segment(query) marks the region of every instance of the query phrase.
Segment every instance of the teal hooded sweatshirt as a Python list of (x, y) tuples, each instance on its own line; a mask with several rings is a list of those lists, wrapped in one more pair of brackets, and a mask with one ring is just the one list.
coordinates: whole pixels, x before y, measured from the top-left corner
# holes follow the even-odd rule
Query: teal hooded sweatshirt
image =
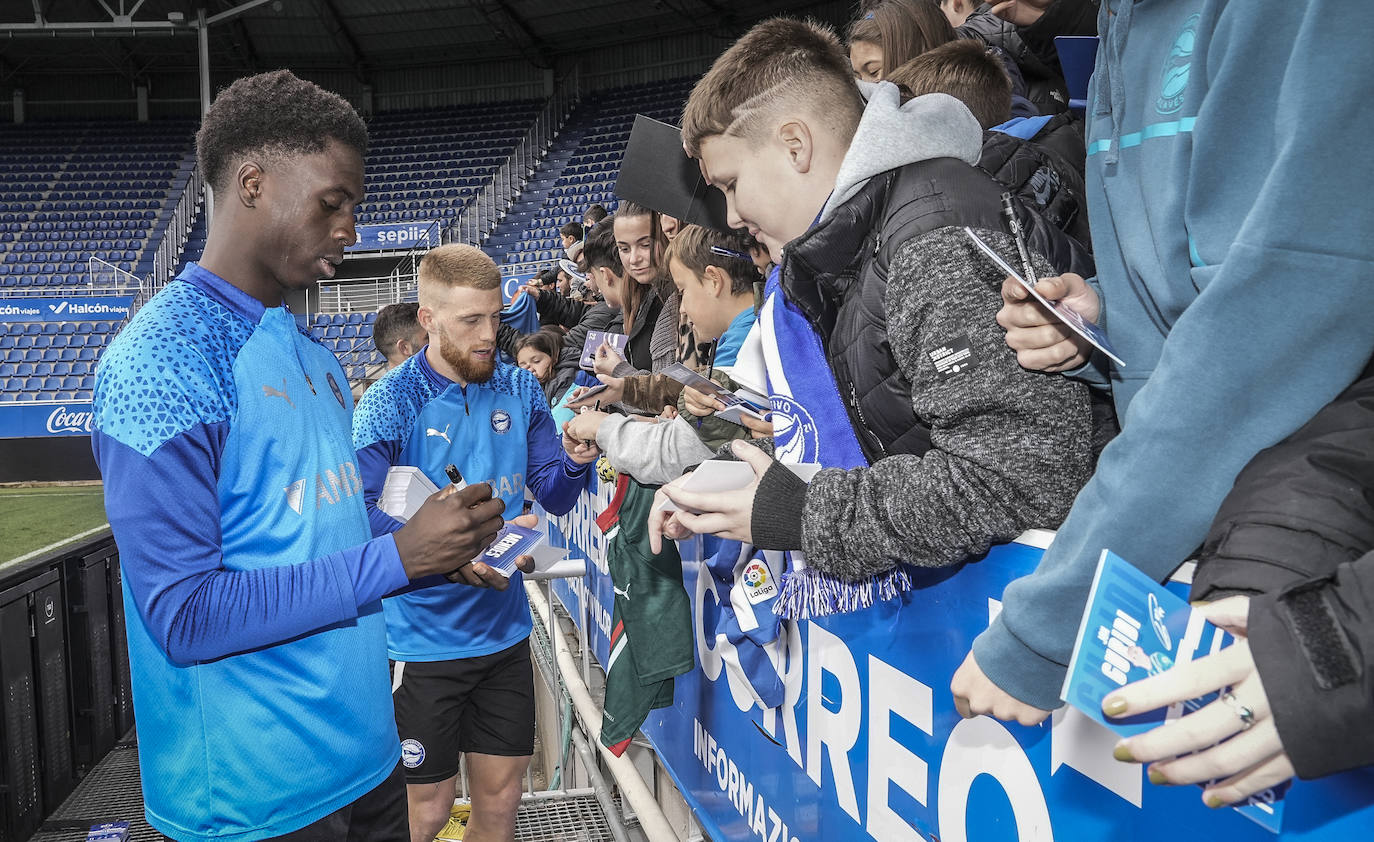
[[(1126, 365), (1097, 371), (1109, 378), (1123, 431), (1108, 447), (1036, 571), (1005, 589), (1002, 612), (972, 647), (981, 670), (1004, 691), (1043, 710), (1055, 707), (1099, 554), (1108, 547), (1161, 581), (1194, 552), (1238, 473), (1256, 453), (1290, 434), (1352, 382), (1374, 351), (1374, 177), (1362, 151), (1374, 135), (1374, 109), (1367, 108), (1374, 71), (1374, 17), (1362, 0), (1110, 0), (1104, 0), (1097, 24), (1101, 40), (1089, 95), (1087, 195), (1105, 329)], [(1036, 26), (1051, 27), (1070, 0), (1061, 0)]]

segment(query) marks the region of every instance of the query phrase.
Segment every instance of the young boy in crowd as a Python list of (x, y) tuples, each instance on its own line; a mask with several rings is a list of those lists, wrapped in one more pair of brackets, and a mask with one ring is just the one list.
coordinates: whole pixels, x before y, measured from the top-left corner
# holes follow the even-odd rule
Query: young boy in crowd
[[(712, 532), (766, 549), (803, 550), (811, 567), (851, 581), (883, 574), (899, 561), (926, 566), (951, 565), (1032, 527), (1053, 527), (1068, 509), (1055, 495), (1074, 492), (1091, 472), (1091, 422), (1087, 389), (1027, 375), (1003, 343), (995, 318), (1003, 275), (964, 235), (965, 224), (1006, 255), (1016, 251), (999, 218), (1001, 187), (976, 168), (983, 133), (968, 109), (952, 97), (934, 94), (900, 106), (897, 87), (880, 83), (866, 108), (840, 43), (830, 30), (813, 23), (778, 18), (759, 24), (722, 55), (695, 88), (684, 111), (683, 144), (727, 201), (730, 224), (755, 232), (778, 263), (761, 316), (778, 456), (827, 466), (808, 485), (762, 454), (740, 447), (761, 476), (745, 490), (705, 496), (664, 488), (673, 499), (705, 514), (677, 514), (664, 526), (679, 538), (694, 524), (713, 523)], [(1057, 229), (1022, 211), (1039, 268), (1081, 262), (1082, 254)]]
[[(669, 245), (665, 258), (673, 281), (682, 297), (682, 306), (696, 326), (699, 337), (715, 341), (714, 367), (718, 370), (732, 366), (748, 332), (755, 325), (754, 285), (760, 278), (746, 250), (752, 238), (742, 232), (723, 233), (688, 224)], [(628, 474), (646, 485), (658, 485), (676, 479), (686, 470), (713, 456), (715, 450), (702, 441), (706, 438), (716, 444), (749, 434), (745, 427), (713, 419), (705, 431), (680, 417), (655, 423), (638, 423), (631, 417), (593, 410), (579, 413), (564, 428), (567, 445), (594, 440), (616, 470)]]
[(1086, 249), (1091, 251), (1083, 174), (1085, 151), (1081, 124), (1074, 122), (1069, 114), (1012, 118), (1011, 85), (1001, 61), (977, 40), (960, 40), (939, 46), (903, 64), (888, 75), (888, 79), (915, 98), (930, 93), (946, 93), (964, 102), (984, 129), (983, 147), (978, 165), (1044, 218), (1076, 239)]

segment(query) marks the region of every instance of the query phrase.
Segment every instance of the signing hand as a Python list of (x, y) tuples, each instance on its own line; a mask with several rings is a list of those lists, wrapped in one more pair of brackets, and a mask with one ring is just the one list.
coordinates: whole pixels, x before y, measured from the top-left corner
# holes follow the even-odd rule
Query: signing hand
[(603, 342), (596, 350), (593, 366), (594, 372), (598, 375), (611, 376), (618, 365), (624, 362), (624, 358), (609, 344)]
[(574, 390), (573, 394), (566, 403), (567, 408), (578, 410), (585, 406), (592, 406), (596, 401), (608, 406), (622, 400), (624, 392), (624, 378), (613, 377), (604, 375), (598, 375), (598, 379), (608, 387), (604, 390), (585, 398), (583, 397), (589, 389), (588, 387), (580, 387)]
[(655, 493), (654, 501), (647, 524), (651, 550), (655, 555), (661, 552), (665, 536), (673, 540), (681, 540), (689, 537), (692, 533), (681, 525), (675, 516), (679, 513), (672, 511), (665, 511), (660, 507), (669, 500), (666, 489), (673, 486), (682, 486), (692, 474), (688, 472), (672, 482), (659, 488)]
[(1050, 711), (1039, 709), (1023, 702), (1007, 693), (991, 681), (983, 672), (970, 651), (952, 678), (951, 689), (957, 711), (964, 719), (986, 714), (1003, 721), (1014, 721), (1027, 726), (1038, 725), (1050, 715)]
[(773, 435), (773, 425), (770, 416), (764, 420), (756, 419), (746, 414), (742, 414), (740, 418), (742, 425), (748, 429), (753, 439), (760, 439), (771, 438)]
[[(754, 469), (754, 479), (745, 488), (732, 491), (711, 493), (686, 491), (672, 484), (661, 489), (681, 510), (673, 514), (679, 526), (691, 533), (710, 534), (747, 543), (752, 542), (752, 508), (760, 479), (774, 462), (773, 458), (756, 447), (740, 441), (732, 442), (732, 451), (737, 458), (749, 464)], [(691, 509), (700, 512), (695, 514), (685, 509)]]
[[(1216, 781), (1203, 791), (1203, 801), (1212, 808), (1230, 804), (1289, 779), (1295, 774), (1273, 721), (1267, 695), (1246, 640), (1240, 639), (1225, 649), (1133, 683), (1104, 698), (1103, 713), (1116, 717), (1133, 715), (1229, 688), (1229, 700), (1225, 695), (1171, 723), (1119, 742), (1114, 753), (1119, 761), (1150, 763), (1149, 778), (1155, 784), (1180, 784)], [(1244, 633), (1249, 601), (1248, 597), (1232, 597), (1202, 608), (1208, 619), (1236, 633)]]
[(583, 410), (564, 425), (564, 434), (576, 440), (595, 442), (597, 433), (602, 423), (610, 417), (609, 413), (589, 410)]
[(720, 410), (725, 408), (724, 403), (717, 397), (689, 386), (683, 389), (684, 407), (689, 413), (698, 418), (703, 418), (711, 415)]
[[(997, 315), (997, 321), (1007, 331), (1005, 341), (1016, 352), (1019, 365), (1029, 370), (1058, 372), (1084, 365), (1092, 354), (1093, 346), (1059, 320), (1042, 305), (1017, 281), (1008, 277), (1002, 285), (1003, 306)], [(1081, 276), (1072, 273), (1039, 279), (1035, 289), (1048, 300), (1067, 304), (1088, 321), (1097, 323), (1100, 316), (1100, 303), (1097, 295)]]
[(489, 545), (503, 524), (504, 501), (493, 498), (489, 483), (477, 483), (455, 492), (448, 486), (432, 495), (394, 536), (398, 552), (408, 577), (412, 580), (435, 574), (446, 574), (471, 561)]
[[(509, 578), (494, 570), (484, 563), (474, 561), (445, 576), (452, 582), (483, 588), (493, 588), (497, 590), (505, 590), (509, 585)], [(515, 517), (510, 523), (529, 528), (538, 526), (538, 515), (529, 514)], [(516, 567), (524, 573), (531, 573), (535, 568), (533, 556), (523, 555), (516, 558)]]

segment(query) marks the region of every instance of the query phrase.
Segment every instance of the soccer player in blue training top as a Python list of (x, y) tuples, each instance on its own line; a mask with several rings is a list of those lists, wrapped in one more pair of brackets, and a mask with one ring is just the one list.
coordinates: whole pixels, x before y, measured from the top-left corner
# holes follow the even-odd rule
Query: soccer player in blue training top
[[(374, 384), (360, 401), (352, 429), (373, 534), (385, 535), (401, 525), (376, 507), (388, 472), (393, 465), (418, 466), (439, 487), (449, 482), (444, 466), (455, 464), (467, 480), (489, 480), (510, 518), (521, 515), (527, 485), (543, 508), (558, 515), (569, 511), (586, 485), (597, 450), (575, 458), (565, 454), (542, 389), (531, 373), (497, 359), (496, 336), (502, 306), (499, 269), (476, 247), (454, 243), (428, 251), (419, 266), (419, 321), (429, 334), (429, 345)], [(445, 585), (385, 600), (389, 653), (394, 662), (393, 694), (409, 792), (412, 840), (428, 842), (446, 825), (453, 805), (460, 753), (467, 753), (473, 807), (465, 840), (513, 840), (522, 779), (534, 747), (534, 693), (528, 639), (532, 623), (523, 590), (518, 584), (501, 593)]]
[[(283, 297), (332, 274), (355, 235), (354, 212), (363, 195), (364, 123), (343, 99), (282, 71), (238, 80), (218, 96), (196, 138), (200, 166), (218, 201), (203, 256), (144, 306), (103, 355), (95, 382), (93, 447), (105, 481), (106, 508), (121, 556), (146, 818), (158, 831), (177, 840), (406, 840), (408, 836), (399, 741), (392, 721), (381, 598), (423, 577), (453, 571), (472, 559), (500, 530), (503, 506), (483, 484), (449, 496), (436, 495), (397, 533), (372, 539), (349, 431), (351, 396), (338, 360), (299, 328)], [(505, 584), (484, 564), (467, 564), (463, 572), (471, 582)]]

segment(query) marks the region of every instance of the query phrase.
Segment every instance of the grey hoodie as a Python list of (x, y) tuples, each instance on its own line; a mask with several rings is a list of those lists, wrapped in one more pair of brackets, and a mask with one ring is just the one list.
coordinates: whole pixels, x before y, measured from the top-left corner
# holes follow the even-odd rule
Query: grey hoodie
[(871, 177), (911, 163), (936, 158), (955, 158), (975, 166), (979, 160), (983, 141), (981, 125), (961, 101), (947, 94), (934, 93), (916, 97), (902, 105), (899, 89), (889, 81), (863, 87), (868, 96), (868, 104), (838, 173), (835, 188), (819, 216), (821, 221), (827, 219), (834, 210), (854, 196)]

